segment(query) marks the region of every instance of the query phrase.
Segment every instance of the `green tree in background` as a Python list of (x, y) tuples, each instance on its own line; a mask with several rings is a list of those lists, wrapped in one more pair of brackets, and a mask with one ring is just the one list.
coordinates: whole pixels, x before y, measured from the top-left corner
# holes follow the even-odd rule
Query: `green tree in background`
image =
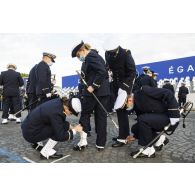
[(30, 75), (26, 73), (21, 73), (22, 78), (27, 77)]

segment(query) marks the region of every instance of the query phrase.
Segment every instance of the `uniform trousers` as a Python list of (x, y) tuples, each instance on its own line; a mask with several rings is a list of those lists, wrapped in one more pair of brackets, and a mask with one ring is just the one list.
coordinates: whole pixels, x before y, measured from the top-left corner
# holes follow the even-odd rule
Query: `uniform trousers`
[[(115, 112), (117, 112), (117, 116), (119, 128), (119, 134), (117, 138), (120, 139), (125, 139), (129, 136), (129, 132), (130, 128), (129, 126), (128, 111), (125, 109), (119, 109)], [(119, 89), (117, 85), (115, 83), (113, 86), (113, 91), (115, 98), (115, 100), (113, 101), (115, 101), (118, 95), (118, 89)]]
[(166, 126), (170, 123), (170, 121), (167, 115), (163, 113), (144, 113), (146, 114), (142, 114), (137, 117), (137, 123), (132, 126), (131, 130), (134, 134), (134, 136), (137, 140), (138, 138), (138, 144), (142, 146), (146, 146), (148, 144), (156, 137), (158, 132), (161, 132), (164, 128)]
[[(80, 119), (80, 123), (83, 127), (83, 129), (86, 133), (88, 132), (90, 117), (94, 110), (95, 120), (95, 129), (97, 134), (96, 145), (104, 147), (106, 143), (106, 139), (107, 133), (106, 128), (107, 130), (107, 115), (103, 110), (99, 104), (93, 96), (83, 96), (82, 107), (81, 115)], [(99, 100), (105, 108), (106, 109), (108, 108), (109, 96), (99, 96), (98, 98)]]
[(184, 105), (186, 102), (186, 97), (179, 97), (179, 101), (178, 99), (179, 105), (180, 107)]
[[(29, 111), (32, 111), (36, 106), (37, 105), (37, 102), (36, 101), (38, 99), (37, 96), (35, 94), (28, 94), (28, 105), (31, 105), (31, 106), (29, 106), (28, 110), (29, 109)], [(35, 103), (34, 102), (35, 102)], [(34, 103), (34, 104), (33, 103)]]
[[(7, 119), (8, 117), (10, 108), (13, 106), (13, 113), (14, 111), (13, 115), (14, 114), (19, 111), (20, 111), (21, 107), (20, 97), (18, 96), (6, 96), (8, 97), (4, 97), (3, 100), (3, 112), (2, 117), (3, 119)], [(17, 118), (21, 117), (21, 113), (20, 113), (16, 115)]]

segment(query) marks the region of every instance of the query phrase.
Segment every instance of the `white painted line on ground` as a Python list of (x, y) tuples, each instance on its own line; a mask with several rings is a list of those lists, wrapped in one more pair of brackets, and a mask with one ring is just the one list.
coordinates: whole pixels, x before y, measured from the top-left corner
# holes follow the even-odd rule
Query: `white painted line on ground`
[(50, 163), (54, 163), (64, 159), (70, 156), (71, 155), (67, 155), (59, 159), (53, 161)]
[(22, 158), (28, 162), (32, 163), (36, 163), (36, 162), (26, 157), (24, 157)]

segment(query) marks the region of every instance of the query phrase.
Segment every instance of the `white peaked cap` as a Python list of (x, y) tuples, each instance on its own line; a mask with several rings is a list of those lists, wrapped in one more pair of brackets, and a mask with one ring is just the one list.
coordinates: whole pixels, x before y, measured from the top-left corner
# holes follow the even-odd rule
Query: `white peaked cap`
[(126, 91), (119, 88), (118, 93), (118, 95), (114, 105), (114, 109), (116, 110), (122, 108), (127, 98), (127, 92)]
[(79, 99), (77, 98), (72, 98), (71, 103), (72, 107), (76, 113), (80, 113), (81, 111), (81, 103)]

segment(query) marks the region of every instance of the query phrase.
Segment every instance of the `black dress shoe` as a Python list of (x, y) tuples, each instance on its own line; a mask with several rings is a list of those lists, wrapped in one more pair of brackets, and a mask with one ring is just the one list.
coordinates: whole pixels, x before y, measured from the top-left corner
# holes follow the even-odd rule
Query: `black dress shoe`
[[(48, 159), (58, 159), (63, 157), (63, 155), (62, 154), (58, 154), (56, 153), (50, 156), (49, 157)], [(40, 159), (42, 160), (46, 160), (47, 158), (41, 154), (40, 155)]]
[(161, 151), (163, 147), (164, 146), (169, 143), (169, 139), (167, 138), (166, 137), (164, 142), (162, 142), (164, 143), (159, 146), (154, 146), (155, 150), (157, 151)]
[(17, 120), (12, 118), (10, 119), (8, 118), (9, 121), (15, 121)]
[(96, 145), (96, 148), (98, 152), (104, 151), (104, 147), (103, 146), (101, 147)]
[(85, 149), (86, 147), (87, 149), (88, 145), (83, 146), (79, 146), (77, 145), (73, 147), (73, 150), (76, 151), (84, 151)]
[(119, 137), (114, 137), (113, 136), (112, 141), (115, 141), (116, 142), (118, 138)]
[(96, 148), (98, 152), (100, 152), (104, 151), (104, 148)]
[(125, 145), (125, 143), (117, 141), (114, 141), (116, 142), (112, 144), (112, 147), (121, 147)]
[[(139, 158), (154, 158), (155, 157), (155, 153), (154, 153), (151, 155), (150, 156), (142, 153), (141, 153), (136, 157)], [(130, 154), (131, 158), (132, 157), (138, 153), (139, 151), (140, 150), (136, 151), (135, 151)]]
[(31, 143), (32, 148), (33, 148), (38, 151), (41, 151), (43, 147), (44, 146), (41, 146), (36, 143), (32, 144)]
[[(127, 143), (130, 143), (136, 139), (134, 136), (130, 135), (129, 136), (128, 135), (126, 139)], [(120, 139), (118, 137), (114, 137), (113, 136), (112, 141), (116, 141), (114, 142), (119, 141), (116, 139)]]

